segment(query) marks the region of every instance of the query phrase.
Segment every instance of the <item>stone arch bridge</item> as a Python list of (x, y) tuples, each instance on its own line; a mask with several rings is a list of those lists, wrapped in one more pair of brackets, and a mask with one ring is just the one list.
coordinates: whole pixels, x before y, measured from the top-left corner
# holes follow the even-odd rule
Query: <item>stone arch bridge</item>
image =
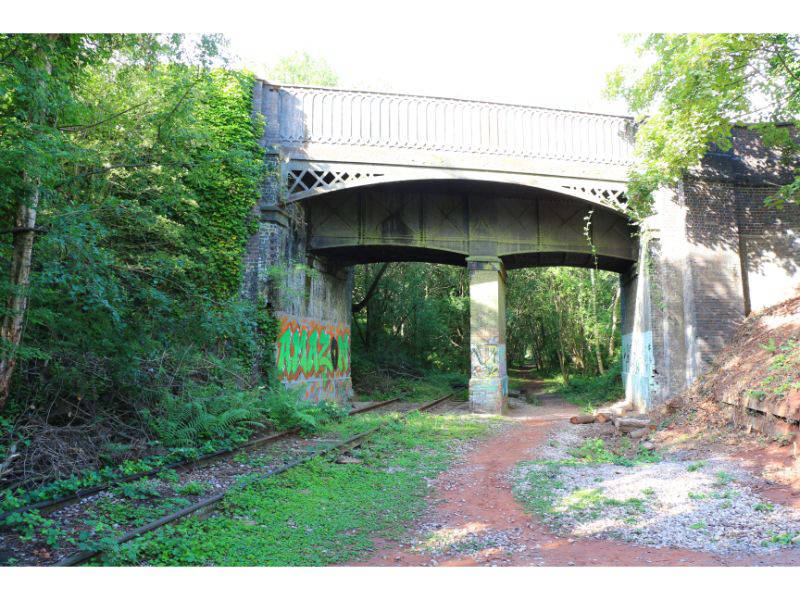
[(505, 269), (540, 266), (597, 266), (620, 274), (622, 290), (623, 368), (627, 398), (645, 410), (686, 387), (712, 359), (747, 312), (788, 298), (800, 281), (800, 212), (793, 207), (780, 213), (762, 207), (770, 188), (791, 175), (744, 130), (735, 132), (733, 152), (709, 154), (703, 167), (676, 188), (658, 191), (655, 214), (636, 228), (624, 214), (627, 174), (633, 163), (634, 122), (627, 117), (454, 99), (273, 84), (259, 80), (254, 91), (254, 112), (265, 117), (264, 147), (273, 170), (258, 205), (259, 230), (247, 246), (244, 294), (266, 299), (281, 321), (276, 348), (278, 368), (288, 385), (304, 385), (307, 398), (347, 398), (351, 393), (349, 354), (353, 264), (370, 262), (421, 261), (463, 265), (469, 269), (471, 282), (471, 362), (470, 401), (475, 411), (501, 412), (507, 391), (505, 348)]

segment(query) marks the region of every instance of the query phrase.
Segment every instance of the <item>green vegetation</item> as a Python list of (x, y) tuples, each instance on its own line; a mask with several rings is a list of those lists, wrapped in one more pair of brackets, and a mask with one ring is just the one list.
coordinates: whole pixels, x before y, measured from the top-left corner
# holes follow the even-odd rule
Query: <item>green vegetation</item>
[(800, 531), (795, 531), (791, 532), (785, 532), (781, 534), (776, 534), (771, 536), (768, 541), (766, 539), (761, 545), (766, 545), (770, 542), (776, 544), (786, 545), (793, 544), (800, 544)]
[(553, 379), (552, 391), (557, 393), (566, 400), (581, 407), (584, 411), (590, 413), (602, 405), (619, 400), (624, 397), (624, 389), (621, 374), (621, 368), (620, 364), (616, 364), (603, 374), (591, 376), (577, 375), (571, 377), (568, 384), (563, 384), (563, 379), (559, 376)]
[(568, 387), (574, 374), (583, 376), (602, 375), (614, 365), (619, 363), (620, 340), (619, 321), (619, 279), (616, 274), (592, 269), (559, 267), (551, 268), (524, 269), (509, 271), (507, 278), (507, 347), (509, 366), (531, 365), (539, 373), (544, 375), (559, 373), (563, 384)]
[(608, 506), (617, 507), (626, 507), (632, 512), (642, 512), (644, 503), (643, 499), (633, 497), (625, 500), (621, 500), (610, 498), (604, 495), (602, 489), (598, 488), (577, 490), (566, 496), (562, 500), (556, 508), (556, 510), (568, 510), (578, 512), (584, 512), (588, 511), (594, 517), (599, 516), (598, 509)]
[(116, 489), (121, 496), (132, 500), (144, 500), (153, 497), (161, 496), (158, 490), (158, 482), (147, 478), (144, 478), (130, 482), (120, 483)]
[(338, 85), (339, 78), (330, 65), (324, 59), (312, 56), (305, 52), (297, 52), (280, 59), (268, 70), (267, 77), (271, 82), (287, 84), (295, 84), (334, 87)]
[(201, 495), (206, 492), (209, 488), (208, 484), (200, 482), (188, 482), (187, 484), (180, 486), (175, 486), (175, 492), (181, 495), (196, 496)]
[[(585, 464), (604, 464), (611, 463), (623, 466), (632, 466), (636, 464), (660, 462), (662, 458), (659, 454), (653, 451), (640, 448), (633, 457), (629, 457), (611, 450), (607, 448), (604, 440), (600, 438), (588, 438), (581, 446), (570, 451), (570, 454), (576, 458), (578, 463)], [(627, 448), (622, 448), (624, 452)]]
[(737, 478), (733, 475), (724, 471), (719, 471), (715, 474), (716, 484), (719, 486), (724, 486), (733, 481)]
[[(638, 42), (638, 52), (648, 61), (646, 69), (619, 69), (609, 76), (609, 94), (625, 99), (633, 112), (640, 116), (636, 138), (637, 151), (642, 159), (628, 186), (629, 204), (635, 214), (642, 217), (651, 211), (653, 190), (662, 185), (674, 184), (692, 167), (697, 166), (712, 144), (724, 152), (731, 148), (731, 126), (745, 126), (757, 134), (768, 147), (780, 149), (786, 165), (797, 159), (800, 147), (791, 137), (791, 125), (797, 128), (800, 111), (800, 37), (796, 34), (767, 33), (763, 34), (649, 34), (645, 36), (629, 36), (630, 42)], [(800, 199), (800, 175), (789, 184), (778, 188), (770, 201), (778, 205)]]
[[(588, 468), (603, 464), (613, 464), (629, 467), (638, 464), (658, 462), (662, 460), (661, 456), (652, 451), (640, 450), (632, 457), (617, 453), (607, 448), (605, 441), (599, 438), (589, 438), (580, 446), (569, 451), (573, 458), (564, 460), (524, 461), (517, 464), (512, 475), (514, 481), (513, 492), (516, 498), (529, 510), (551, 523), (557, 523), (559, 514), (569, 512), (579, 520), (590, 520), (598, 518), (603, 507), (625, 507), (629, 524), (635, 524), (637, 515), (643, 512), (647, 501), (655, 497), (656, 493), (652, 487), (642, 490), (643, 498), (634, 497), (622, 500), (607, 497), (599, 487), (575, 490), (561, 499), (559, 491), (565, 489), (560, 477), (565, 468)], [(596, 478), (596, 482), (600, 483), (602, 479)]]
[(772, 338), (760, 347), (773, 355), (770, 359), (767, 369), (769, 373), (755, 388), (748, 391), (749, 395), (756, 398), (777, 401), (781, 401), (794, 389), (800, 389), (800, 348), (800, 341), (794, 338), (788, 338), (779, 345)]
[(255, 424), (265, 424), (263, 408), (272, 349), (272, 320), (266, 308), (239, 300), (243, 248), (255, 225), (249, 218), (266, 171), (257, 142), (263, 125), (251, 118), (252, 75), (210, 67), (224, 62), (220, 37), (206, 36), (192, 46), (179, 35), (8, 35), (0, 35), (0, 111), (0, 215), (7, 224), (16, 221), (30, 229), (0, 231), (0, 272), (12, 275), (0, 282), (2, 329), (0, 344), (0, 406), (9, 398), (0, 418), (0, 462), (12, 455), (3, 478), (12, 484), (24, 476), (27, 488), (57, 476), (61, 492), (114, 477), (103, 468), (175, 449), (226, 445), (246, 437)]
[(370, 389), (383, 387), (380, 383), (388, 377), (402, 375), (420, 376), (427, 369), (465, 373), (469, 373), (469, 294), (468, 275), (465, 269), (443, 265), (433, 265), (414, 263), (386, 263), (382, 265), (364, 265), (356, 267), (353, 297), (352, 369), (355, 387)]
[[(313, 566), (339, 563), (356, 558), (372, 549), (374, 536), (396, 538), (402, 534), (406, 525), (423, 508), (429, 480), (449, 465), (459, 442), (485, 435), (498, 419), (447, 417), (419, 413), (408, 416), (403, 423), (394, 422), (387, 425), (363, 447), (351, 452), (363, 462), (359, 464), (340, 464), (318, 459), (276, 477), (253, 483), (229, 496), (216, 514), (207, 519), (188, 518), (114, 550), (106, 559), (110, 564), (233, 565)], [(346, 437), (354, 428), (363, 431), (382, 419), (379, 415), (367, 414), (327, 427), (325, 434)]]
[(564, 485), (559, 479), (563, 468), (584, 465), (588, 466), (593, 463), (578, 463), (566, 461), (552, 461), (548, 462), (534, 461), (517, 464), (514, 476), (516, 480), (513, 490), (515, 497), (529, 510), (552, 524), (557, 524), (560, 515), (567, 513), (579, 521), (592, 520), (600, 518), (602, 509), (606, 507), (623, 507), (627, 515), (626, 522), (635, 525), (637, 516), (645, 510), (647, 501), (653, 497), (655, 492), (649, 493), (645, 492), (642, 498), (633, 497), (622, 500), (610, 498), (604, 494), (602, 488), (589, 488), (576, 490), (560, 498)]

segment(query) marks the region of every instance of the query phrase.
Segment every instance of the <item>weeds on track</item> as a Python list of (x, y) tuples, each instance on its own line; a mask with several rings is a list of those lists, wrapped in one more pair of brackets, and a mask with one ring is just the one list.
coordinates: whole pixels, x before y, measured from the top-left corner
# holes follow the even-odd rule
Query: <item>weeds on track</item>
[[(411, 520), (424, 508), (430, 481), (451, 463), (460, 443), (486, 435), (499, 418), (441, 416), (418, 413), (384, 427), (362, 447), (351, 451), (361, 464), (338, 464), (319, 458), (276, 477), (255, 483), (230, 495), (209, 519), (189, 518), (146, 535), (105, 556), (108, 564), (314, 566), (333, 564), (355, 559), (373, 549), (373, 538), (397, 539)], [(369, 413), (325, 428), (332, 437), (344, 438), (374, 426), (382, 417)]]

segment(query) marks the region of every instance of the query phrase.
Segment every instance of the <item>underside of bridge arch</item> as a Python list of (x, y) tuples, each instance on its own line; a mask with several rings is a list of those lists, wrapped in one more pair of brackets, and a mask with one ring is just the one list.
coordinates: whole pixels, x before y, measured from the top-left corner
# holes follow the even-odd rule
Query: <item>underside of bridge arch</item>
[(566, 194), (519, 185), (467, 180), (426, 180), (378, 184), (320, 194), (304, 201), (309, 249), (314, 254), (335, 259), (344, 265), (392, 261), (415, 261), (465, 265), (469, 256), (500, 257), (506, 269), (541, 266), (592, 266), (623, 273), (635, 262), (637, 255), (636, 231), (623, 214)]
[(303, 201), (308, 249), (313, 254), (344, 266), (372, 262), (413, 261), (460, 265), (468, 268), (470, 277), (470, 343), (471, 373), (469, 389), (471, 408), (476, 411), (497, 413), (503, 411), (507, 396), (505, 304), (505, 269), (552, 266), (597, 267), (621, 273), (628, 271), (637, 259), (638, 247), (634, 230), (623, 214), (567, 194), (514, 184), (467, 180), (416, 180), (403, 182), (389, 182), (319, 194)]

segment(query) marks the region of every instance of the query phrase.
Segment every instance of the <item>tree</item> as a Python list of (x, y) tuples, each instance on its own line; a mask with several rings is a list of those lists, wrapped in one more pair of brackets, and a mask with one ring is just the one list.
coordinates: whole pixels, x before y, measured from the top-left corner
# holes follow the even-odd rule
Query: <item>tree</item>
[(307, 52), (298, 52), (282, 58), (268, 71), (268, 78), (277, 83), (334, 87), (338, 85), (339, 79), (333, 69), (324, 59), (312, 57)]
[[(142, 186), (136, 193), (153, 206), (156, 189), (165, 197), (178, 198), (184, 179), (177, 174), (187, 166), (187, 127), (175, 127), (181, 119), (188, 120), (187, 99), (203, 80), (221, 45), (218, 36), (205, 36), (189, 46), (181, 35), (0, 34), (0, 216), (15, 226), (1, 232), (0, 265), (8, 265), (9, 279), (0, 283), (0, 295), (5, 296), (0, 333), (0, 411), (4, 405), (17, 361), (22, 356), (43, 356), (43, 351), (20, 346), (28, 314), (36, 235), (49, 228), (46, 243), (63, 255), (51, 255), (57, 265), (82, 257), (85, 281), (95, 278), (94, 286), (70, 282), (69, 296), (59, 300), (81, 302), (83, 310), (109, 310), (117, 321), (121, 315), (113, 312), (114, 298), (126, 276), (120, 274), (121, 261), (111, 259), (107, 249), (92, 245), (94, 239), (120, 239), (134, 231), (140, 242), (146, 233), (166, 234), (164, 223), (139, 221), (129, 230), (114, 215), (122, 214), (132, 189)], [(36, 276), (65, 285), (65, 272), (55, 273), (44, 268)], [(64, 255), (64, 250), (78, 243), (93, 256)], [(152, 251), (160, 245), (155, 235), (138, 247)], [(118, 247), (134, 247), (136, 242), (130, 239)], [(141, 260), (133, 259), (137, 269), (143, 268)], [(109, 220), (104, 224), (96, 217), (101, 214)], [(41, 227), (39, 221), (44, 214), (46, 223)]]
[[(787, 124), (797, 127), (800, 115), (800, 37), (796, 34), (653, 34), (645, 36), (629, 36), (629, 44), (638, 42), (637, 53), (651, 63), (643, 68), (619, 68), (608, 76), (608, 92), (610, 96), (624, 98), (639, 121), (636, 139), (636, 149), (642, 164), (632, 172), (628, 196), (634, 212), (642, 216), (649, 212), (652, 192), (658, 187), (675, 184), (691, 168), (697, 166), (712, 144), (725, 151), (731, 147), (731, 129), (734, 125), (747, 127), (758, 132), (766, 145), (780, 149), (786, 162), (797, 160), (800, 147)], [(800, 197), (800, 171), (794, 181), (777, 190), (769, 201), (778, 206), (787, 201), (797, 202)]]
[(569, 381), (570, 369), (588, 374), (594, 372), (601, 375), (617, 361), (615, 338), (619, 335), (616, 324), (618, 307), (619, 279), (615, 273), (591, 269), (558, 267), (514, 270), (508, 272), (507, 301), (507, 345), (509, 363), (519, 365), (531, 360), (538, 371), (546, 373), (560, 371), (565, 382)]

